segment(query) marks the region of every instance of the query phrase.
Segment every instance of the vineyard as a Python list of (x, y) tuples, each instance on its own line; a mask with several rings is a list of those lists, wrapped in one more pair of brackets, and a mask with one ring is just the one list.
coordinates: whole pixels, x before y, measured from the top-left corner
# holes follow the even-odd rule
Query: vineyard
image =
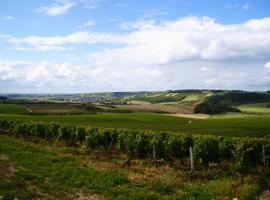
[(179, 133), (154, 131), (150, 131), (118, 129), (95, 128), (60, 124), (35, 122), (13, 121), (1, 120), (0, 123), (1, 132), (6, 134), (24, 138), (32, 141), (41, 140), (62, 142), (67, 146), (74, 147), (84, 145), (89, 149), (100, 149), (109, 154), (115, 151), (126, 154), (127, 159), (122, 165), (130, 165), (132, 159), (138, 158), (143, 159), (149, 159), (155, 163), (161, 160), (168, 162), (173, 162), (179, 159), (182, 164), (188, 165), (190, 153), (188, 148), (192, 147), (194, 157), (195, 165), (197, 169), (208, 167), (209, 163), (218, 163), (222, 161), (228, 161), (233, 163), (232, 170), (240, 173), (244, 173), (254, 166), (265, 166), (269, 164), (270, 146), (270, 137), (254, 138), (244, 137), (243, 138), (203, 135), (187, 135)]

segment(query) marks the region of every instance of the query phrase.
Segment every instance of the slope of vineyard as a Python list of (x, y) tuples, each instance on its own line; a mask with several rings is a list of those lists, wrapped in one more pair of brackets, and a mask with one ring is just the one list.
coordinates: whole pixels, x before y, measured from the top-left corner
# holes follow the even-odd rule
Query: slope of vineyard
[[(107, 129), (43, 123), (7, 121), (0, 121), (0, 133), (8, 136), (0, 135), (0, 178), (4, 178), (0, 184), (0, 194), (5, 199), (12, 199), (16, 198), (25, 199), (39, 198), (51, 199), (58, 198), (71, 199), (78, 198), (74, 195), (98, 199), (177, 199), (181, 200), (188, 199), (225, 199), (233, 197), (242, 199), (253, 198), (263, 192), (269, 183), (269, 169), (270, 141), (269, 137), (261, 138), (240, 138), (205, 136), (194, 136), (165, 132), (137, 131), (118, 129)], [(189, 147), (191, 147), (194, 155), (195, 169), (192, 173), (188, 172), (190, 168), (189, 157)], [(237, 174), (245, 180), (242, 184)]]

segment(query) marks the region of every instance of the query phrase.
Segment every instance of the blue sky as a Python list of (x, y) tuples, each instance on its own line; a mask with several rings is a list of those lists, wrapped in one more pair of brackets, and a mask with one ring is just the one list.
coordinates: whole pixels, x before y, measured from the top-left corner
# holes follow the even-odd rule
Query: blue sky
[(270, 90), (270, 2), (266, 0), (221, 0), (217, 1), (211, 0), (121, 0), (29, 0), (25, 1), (13, 0), (1, 0), (0, 5), (0, 93), (58, 93), (153, 90), (159, 90), (197, 88), (260, 90)]

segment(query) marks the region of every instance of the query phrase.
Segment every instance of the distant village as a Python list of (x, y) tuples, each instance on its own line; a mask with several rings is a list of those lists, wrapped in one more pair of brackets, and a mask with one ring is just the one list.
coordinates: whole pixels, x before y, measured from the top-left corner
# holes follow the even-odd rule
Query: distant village
[(67, 102), (78, 102), (91, 103), (95, 103), (102, 102), (106, 100), (107, 100), (107, 98), (100, 96), (68, 96), (70, 97), (66, 97), (64, 100)]

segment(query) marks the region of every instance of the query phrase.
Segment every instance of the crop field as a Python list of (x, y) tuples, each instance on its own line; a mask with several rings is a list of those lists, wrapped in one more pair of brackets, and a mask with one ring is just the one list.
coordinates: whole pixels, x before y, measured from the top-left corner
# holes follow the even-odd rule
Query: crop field
[(204, 97), (208, 93), (202, 94), (204, 93), (159, 93), (152, 95), (137, 95), (126, 98), (130, 101), (133, 100), (144, 101), (152, 103), (156, 103), (167, 104), (167, 103), (172, 104), (177, 104), (185, 102), (185, 103), (190, 102), (198, 101), (199, 99)]
[(27, 108), (27, 107), (23, 105), (9, 104), (0, 104), (0, 114), (26, 114), (28, 113)]
[(239, 106), (238, 105), (238, 110), (239, 108), (242, 112), (253, 113), (270, 113), (270, 107), (267, 107), (268, 104), (264, 103), (258, 103), (256, 104), (247, 104)]
[(139, 104), (134, 104), (120, 105), (116, 105), (117, 108), (122, 109), (126, 109), (134, 111), (153, 112), (157, 111), (164, 112), (172, 113), (177, 114), (189, 114), (193, 113), (193, 111), (194, 107), (188, 106), (183, 106), (169, 105), (153, 104), (141, 103)]
[(55, 104), (0, 104), (0, 114), (49, 114), (47, 115), (54, 114), (72, 114), (87, 113), (87, 112), (86, 108), (80, 105), (62, 104), (59, 103)]
[(107, 127), (120, 128), (149, 130), (172, 131), (180, 132), (190, 134), (210, 134), (217, 135), (240, 136), (261, 136), (270, 134), (270, 116), (266, 115), (262, 115), (245, 117), (222, 117), (203, 119), (191, 119), (164, 115), (152, 113), (98, 113), (96, 114), (70, 115), (50, 115), (42, 116), (20, 115), (0, 115), (0, 119), (15, 120), (40, 121), (49, 122), (55, 122), (62, 123), (98, 127)]
[(29, 111), (36, 114), (40, 113), (41, 114), (69, 114), (82, 113), (87, 111), (81, 107), (77, 106), (69, 105), (59, 104), (61, 105), (55, 104), (48, 105), (44, 105), (40, 104), (42, 105), (29, 105), (27, 106)]
[(187, 96), (181, 101), (184, 102), (191, 101), (195, 101), (199, 99), (202, 95), (200, 94), (201, 95), (197, 94), (192, 94)]

